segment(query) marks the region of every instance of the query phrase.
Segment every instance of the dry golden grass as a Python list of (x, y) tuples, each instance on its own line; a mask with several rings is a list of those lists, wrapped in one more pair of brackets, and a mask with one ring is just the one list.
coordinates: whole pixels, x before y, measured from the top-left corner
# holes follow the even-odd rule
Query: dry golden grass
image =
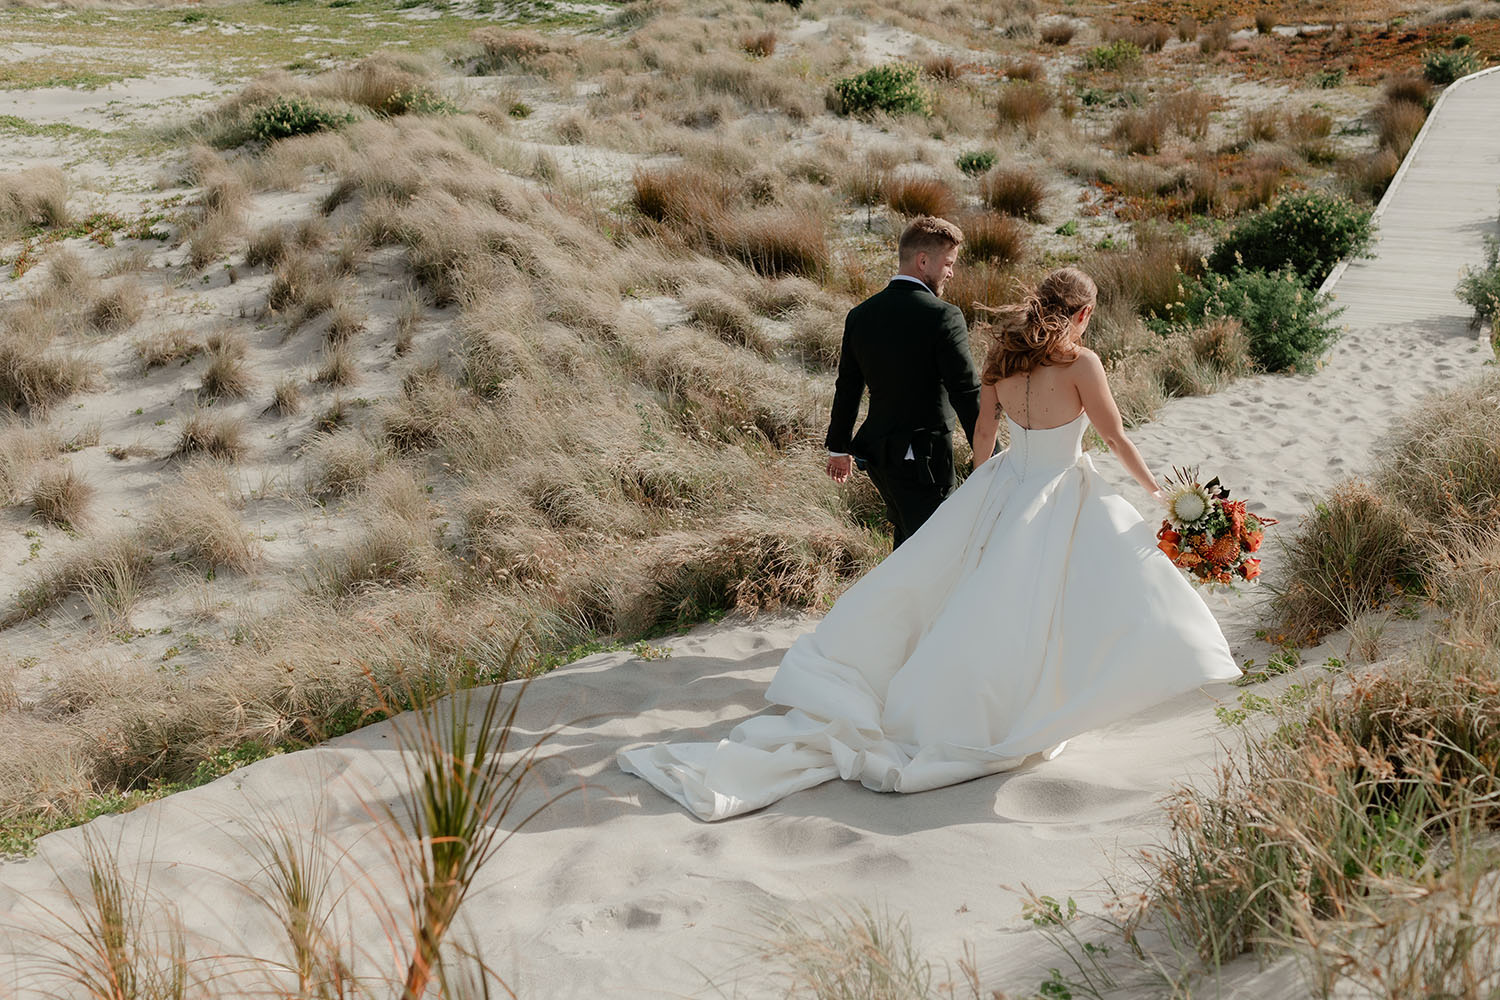
[(762, 31), (742, 35), (740, 39), (740, 46), (743, 51), (756, 58), (767, 58), (774, 54), (778, 39), (775, 29), (767, 29)]
[(83, 595), (106, 630), (124, 622), (143, 591), (151, 563), (151, 554), (143, 538), (138, 533), (126, 532), (103, 538), (87, 539), (68, 551), (47, 561), (31, 581), (21, 588), (12, 607), (0, 619), (0, 625), (7, 626), (49, 612), (71, 596)]
[(344, 343), (329, 343), (323, 348), (321, 365), (312, 377), (312, 381), (333, 387), (345, 387), (356, 384), (362, 379), (353, 351)]
[(1133, 155), (1142, 154), (1154, 154), (1159, 151), (1167, 132), (1168, 121), (1163, 113), (1154, 108), (1148, 110), (1127, 112), (1117, 120), (1112, 130), (1112, 138), (1118, 143), (1123, 152)]
[(1020, 218), (1042, 221), (1042, 211), (1047, 192), (1045, 183), (1037, 173), (1028, 169), (996, 168), (985, 175), (980, 181), (980, 195), (986, 205), (996, 211)]
[(77, 528), (85, 524), (96, 490), (74, 468), (72, 464), (64, 462), (43, 469), (31, 489), (28, 500), (38, 517), (58, 527)]
[(381, 468), (389, 456), (383, 448), (360, 431), (349, 428), (315, 434), (302, 449), (307, 460), (305, 487), (310, 494), (318, 497), (347, 494), (359, 489), (369, 477)]
[(367, 314), (355, 303), (347, 297), (337, 299), (330, 311), (328, 326), (325, 331), (325, 338), (331, 344), (344, 344), (366, 328)]
[(61, 451), (62, 443), (54, 431), (7, 421), (0, 421), (0, 506), (21, 502), (23, 492), (32, 480), (34, 469), (44, 460)]
[(106, 333), (115, 333), (133, 326), (144, 313), (146, 296), (143, 287), (136, 279), (128, 277), (115, 280), (104, 292), (95, 299), (89, 309), (89, 322), (93, 329)]
[(1042, 25), (1039, 32), (1039, 38), (1046, 44), (1060, 47), (1068, 45), (1075, 36), (1077, 29), (1071, 21), (1065, 20), (1053, 20)]
[(1173, 35), (1173, 29), (1167, 25), (1158, 23), (1141, 23), (1129, 21), (1117, 21), (1104, 24), (1102, 28), (1102, 36), (1106, 42), (1127, 41), (1134, 45), (1143, 52), (1156, 52), (1161, 50)]
[(1405, 156), (1425, 122), (1426, 112), (1422, 106), (1404, 100), (1387, 101), (1376, 107), (1372, 114), (1372, 120), (1376, 130), (1378, 143), (1381, 148), (1390, 150), (1398, 159)]
[(1029, 233), (1027, 226), (1010, 215), (991, 212), (980, 212), (963, 216), (959, 221), (965, 238), (961, 248), (961, 258), (968, 263), (983, 262), (1003, 267), (1018, 263), (1024, 256), (1027, 248)]
[(225, 461), (234, 461), (244, 456), (249, 449), (245, 439), (245, 426), (243, 420), (230, 415), (196, 409), (185, 416), (179, 428), (177, 440), (170, 457), (181, 458), (202, 454)]
[(299, 378), (293, 375), (284, 375), (278, 379), (273, 389), (272, 398), (267, 410), (281, 416), (290, 416), (299, 413), (303, 402)]
[(924, 75), (930, 79), (946, 82), (954, 81), (959, 75), (959, 65), (956, 59), (950, 55), (936, 55), (924, 59), (921, 64)]
[(1382, 84), (1382, 95), (1385, 101), (1392, 104), (1406, 102), (1417, 106), (1427, 111), (1433, 103), (1433, 87), (1424, 77), (1414, 74), (1393, 75)]
[(737, 299), (721, 291), (704, 288), (691, 291), (684, 295), (683, 301), (693, 322), (710, 331), (723, 342), (749, 349), (768, 359), (775, 359), (776, 346), (747, 307)]
[(363, 532), (341, 551), (320, 557), (313, 569), (309, 591), (333, 599), (347, 599), (369, 589), (418, 585), (437, 581), (444, 570), (444, 560), (438, 545), (432, 509), (421, 483), (406, 469), (393, 464), (369, 475), (360, 498)]
[(322, 248), (329, 239), (326, 225), (321, 218), (314, 217), (294, 223), (281, 223), (263, 227), (250, 239), (245, 261), (247, 265), (253, 267), (262, 266), (275, 267), (285, 259), (302, 251), (313, 251)]
[(207, 399), (227, 398), (238, 399), (249, 395), (255, 384), (247, 359), (247, 346), (242, 335), (225, 331), (219, 331), (209, 336), (205, 341), (209, 363), (204, 370), (199, 391), (200, 396)]
[(175, 552), (177, 556), (210, 569), (226, 568), (240, 572), (250, 571), (258, 557), (258, 544), (236, 510), (244, 502), (232, 485), (227, 469), (211, 463), (195, 463), (184, 468), (178, 481), (159, 492), (153, 530), (160, 545)]
[(133, 344), (142, 373), (173, 363), (185, 363), (203, 350), (203, 345), (192, 330), (185, 328), (174, 328), (157, 332), (138, 339)]
[(0, 175), (0, 232), (11, 234), (30, 226), (59, 227), (67, 225), (71, 218), (67, 207), (68, 187), (65, 177), (56, 167), (44, 166)]
[(1048, 111), (1053, 107), (1054, 99), (1049, 90), (1041, 84), (1017, 80), (1002, 84), (996, 92), (995, 103), (997, 118), (1001, 125), (1023, 129), (1034, 135)]
[(406, 355), (411, 349), (417, 329), (423, 318), (424, 306), (419, 292), (412, 288), (403, 297), (397, 313), (394, 349), (397, 358)]
[(927, 215), (941, 217), (951, 217), (957, 208), (957, 199), (951, 188), (944, 182), (936, 178), (915, 176), (903, 176), (889, 179), (884, 184), (884, 196), (886, 203), (893, 211), (908, 217)]
[(1232, 24), (1228, 18), (1219, 18), (1201, 28), (1197, 38), (1197, 42), (1200, 53), (1204, 55), (1211, 55), (1221, 52), (1228, 47), (1232, 30)]
[(78, 392), (96, 387), (100, 382), (98, 365), (82, 356), (50, 349), (47, 338), (32, 331), (13, 328), (0, 333), (0, 401), (13, 410), (42, 411)]

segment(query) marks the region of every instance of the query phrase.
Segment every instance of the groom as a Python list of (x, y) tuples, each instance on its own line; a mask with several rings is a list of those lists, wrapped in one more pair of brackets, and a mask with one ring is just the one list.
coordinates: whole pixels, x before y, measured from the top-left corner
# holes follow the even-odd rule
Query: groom
[[(829, 452), (827, 472), (837, 483), (847, 482), (855, 456), (869, 474), (886, 505), (893, 528), (893, 544), (897, 547), (919, 528), (957, 485), (951, 439), (955, 415), (972, 442), (981, 389), (969, 348), (967, 327), (960, 308), (939, 298), (953, 270), (963, 238), (960, 228), (945, 220), (923, 216), (912, 221), (898, 242), (899, 271), (886, 288), (858, 305), (847, 315), (826, 446)], [(851, 434), (865, 387), (871, 392), (868, 413), (857, 434)]]

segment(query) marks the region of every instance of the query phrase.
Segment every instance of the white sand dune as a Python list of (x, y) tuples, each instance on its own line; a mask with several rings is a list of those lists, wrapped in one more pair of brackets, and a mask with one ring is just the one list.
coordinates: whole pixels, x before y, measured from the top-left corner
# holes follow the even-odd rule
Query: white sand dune
[[(719, 624), (670, 642), (672, 658), (645, 662), (625, 653), (599, 654), (545, 676), (529, 687), (520, 741), (559, 725), (521, 810), (563, 790), (571, 792), (513, 838), (484, 872), (465, 912), (486, 958), (522, 996), (757, 996), (771, 993), (764, 969), (747, 958), (766, 912), (816, 913), (841, 904), (875, 904), (908, 916), (926, 955), (954, 960), (972, 942), (988, 987), (1033, 988), (1053, 957), (1020, 918), (1020, 885), (1060, 897), (1087, 897), (1137, 848), (1163, 835), (1158, 799), (1175, 784), (1208, 773), (1223, 734), (1211, 710), (1234, 692), (1226, 686), (1195, 692), (1073, 741), (1059, 759), (1034, 768), (917, 795), (885, 797), (839, 781), (788, 798), (758, 813), (714, 825), (701, 824), (644, 783), (615, 769), (616, 751), (651, 741), (713, 739), (765, 707), (762, 694), (784, 649), (814, 621), (795, 617)], [(1500, 135), (1484, 126), (1484, 110), (1500, 98), (1500, 75), (1490, 73), (1449, 90), (1383, 208), (1376, 257), (1355, 262), (1333, 283), (1350, 329), (1321, 370), (1308, 376), (1250, 378), (1215, 396), (1174, 402), (1134, 437), (1154, 465), (1199, 463), (1288, 525), (1334, 483), (1372, 468), (1374, 443), (1402, 408), (1474, 370), (1490, 356), (1452, 293), (1461, 266), (1480, 259), (1482, 233), (1493, 232)], [(402, 769), (389, 722), (302, 753), (264, 761), (197, 790), (91, 826), (178, 908), (198, 948), (280, 955), (271, 923), (235, 882), (254, 879), (257, 865), (244, 848), (256, 823), (283, 823), (311, 833), (317, 815), (368, 893), (392, 901), (400, 898), (372, 812), (393, 803)], [(4, 949), (24, 956), (40, 943), (46, 908), (60, 906), (57, 872), (77, 885), (80, 830), (44, 837), (36, 860), (0, 867), (0, 912), (18, 929), (3, 936)], [(1238, 659), (1264, 659), (1268, 649), (1253, 638), (1256, 598), (1241, 598), (1216, 608)], [(366, 913), (356, 936), (377, 960), (387, 957), (378, 924)], [(1123, 485), (1127, 479), (1107, 455), (1100, 470)]]

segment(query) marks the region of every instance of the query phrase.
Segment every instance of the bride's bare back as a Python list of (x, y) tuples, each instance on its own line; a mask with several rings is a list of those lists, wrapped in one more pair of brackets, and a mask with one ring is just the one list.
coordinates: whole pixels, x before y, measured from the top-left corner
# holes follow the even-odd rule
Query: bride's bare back
[(1084, 409), (1084, 403), (1072, 370), (1078, 361), (1065, 365), (1042, 366), (1028, 373), (1011, 375), (996, 382), (992, 387), (995, 400), (1006, 415), (1017, 424), (1028, 429), (1048, 429), (1062, 426), (1077, 418)]

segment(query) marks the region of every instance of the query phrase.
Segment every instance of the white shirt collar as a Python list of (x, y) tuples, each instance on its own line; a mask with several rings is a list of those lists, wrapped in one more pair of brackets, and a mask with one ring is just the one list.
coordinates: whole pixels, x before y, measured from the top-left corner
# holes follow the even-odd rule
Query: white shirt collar
[(931, 292), (931, 288), (924, 282), (920, 279), (913, 276), (898, 274), (891, 279), (893, 281), (900, 280), (904, 280), (916, 283), (926, 290)]

